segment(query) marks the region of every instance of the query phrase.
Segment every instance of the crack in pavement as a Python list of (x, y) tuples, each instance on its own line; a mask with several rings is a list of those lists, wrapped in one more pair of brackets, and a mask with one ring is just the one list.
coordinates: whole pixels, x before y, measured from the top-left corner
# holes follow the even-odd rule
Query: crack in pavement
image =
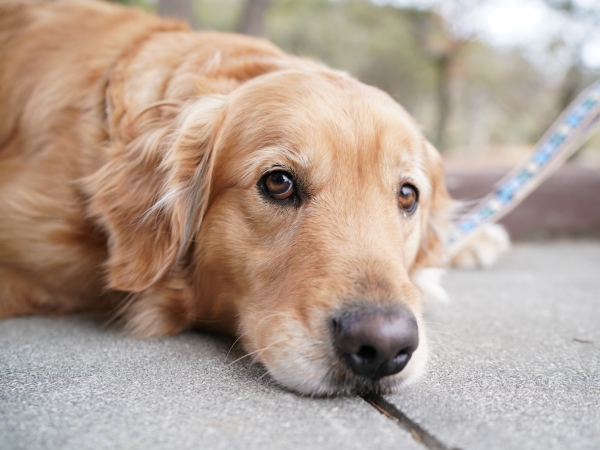
[(392, 420), (401, 428), (410, 433), (414, 440), (429, 450), (461, 450), (456, 447), (449, 447), (442, 442), (436, 437), (411, 419), (394, 405), (381, 396), (377, 395), (368, 395), (360, 397), (382, 414)]

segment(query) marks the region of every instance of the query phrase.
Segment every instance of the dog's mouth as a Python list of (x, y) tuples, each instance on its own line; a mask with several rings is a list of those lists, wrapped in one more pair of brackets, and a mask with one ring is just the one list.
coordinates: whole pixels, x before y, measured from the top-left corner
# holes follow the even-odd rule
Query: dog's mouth
[(304, 395), (315, 396), (365, 395), (376, 394), (382, 395), (396, 393), (400, 388), (416, 379), (423, 370), (427, 352), (425, 339), (419, 330), (415, 316), (405, 309), (380, 310), (371, 308), (361, 311), (354, 310), (335, 314), (333, 319), (329, 319), (329, 326), (316, 336), (309, 337), (304, 329), (294, 322), (281, 323), (276, 332), (279, 339), (269, 341), (277, 343), (264, 346), (265, 351), (257, 350), (258, 359), (267, 369), (272, 378), (281, 385)]
[(339, 369), (333, 370), (331, 375), (328, 380), (323, 384), (329, 388), (324, 389), (323, 395), (360, 395), (362, 396), (375, 394), (384, 395), (395, 393), (405, 384), (401, 375), (397, 374), (379, 377), (380, 378), (371, 378), (357, 375), (352, 371), (347, 369), (344, 361), (339, 361)]
[(358, 395), (362, 396), (375, 395), (388, 395), (397, 393), (405, 386), (415, 381), (423, 371), (425, 359), (423, 354), (413, 360), (411, 365), (407, 360), (402, 371), (393, 374), (382, 376), (371, 377), (356, 374), (348, 365), (344, 357), (336, 356), (330, 364), (326, 376), (309, 384), (307, 381), (311, 379), (309, 370), (301, 384), (290, 384), (288, 380), (281, 380), (276, 371), (270, 371), (275, 380), (286, 387), (304, 395), (322, 397)]

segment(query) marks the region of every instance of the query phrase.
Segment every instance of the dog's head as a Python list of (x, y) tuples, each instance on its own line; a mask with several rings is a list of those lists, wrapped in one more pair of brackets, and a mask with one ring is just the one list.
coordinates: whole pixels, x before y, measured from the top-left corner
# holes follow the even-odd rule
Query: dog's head
[(417, 289), (411, 278), (417, 269), (440, 265), (442, 247), (439, 234), (444, 225), (444, 211), (448, 202), (439, 155), (425, 140), (409, 115), (385, 93), (338, 73), (325, 70), (292, 70), (269, 73), (247, 82), (228, 95), (198, 98), (164, 119), (147, 120), (145, 131), (127, 145), (113, 148), (110, 160), (94, 178), (92, 208), (109, 232), (109, 277), (112, 288), (141, 293), (126, 314), (135, 331), (146, 335), (171, 333), (194, 324), (220, 324), (219, 328), (239, 333), (246, 350), (264, 364), (276, 381), (299, 392), (319, 395), (373, 391), (383, 393), (393, 391), (422, 371), (427, 351)]

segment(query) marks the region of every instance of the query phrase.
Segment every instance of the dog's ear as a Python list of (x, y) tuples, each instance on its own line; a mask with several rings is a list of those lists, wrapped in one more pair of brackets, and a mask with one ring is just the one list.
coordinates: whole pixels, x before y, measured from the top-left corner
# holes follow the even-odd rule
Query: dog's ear
[(432, 184), (431, 204), (428, 213), (424, 219), (421, 242), (415, 263), (414, 269), (433, 267), (440, 267), (446, 264), (446, 253), (445, 242), (449, 225), (450, 209), (453, 202), (445, 186), (444, 173), (444, 169), (441, 157), (438, 151), (427, 141), (425, 142), (426, 164), (426, 169)]
[(122, 135), (133, 136), (126, 144), (117, 138), (106, 150), (107, 160), (98, 171), (84, 181), (90, 197), (90, 212), (103, 227), (108, 236), (108, 280), (110, 288), (138, 293), (160, 280), (186, 253), (205, 212), (215, 157), (214, 143), (222, 116), (224, 96), (206, 97), (184, 106), (158, 113), (152, 117), (127, 124), (131, 129)]

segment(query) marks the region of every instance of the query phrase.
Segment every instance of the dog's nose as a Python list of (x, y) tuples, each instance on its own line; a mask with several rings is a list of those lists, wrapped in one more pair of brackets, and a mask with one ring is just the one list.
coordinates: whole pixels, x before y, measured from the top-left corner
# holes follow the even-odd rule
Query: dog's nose
[(354, 311), (350, 313), (342, 314), (337, 318), (333, 320), (334, 330), (334, 341), (344, 360), (354, 373), (375, 380), (400, 372), (407, 364), (419, 343), (418, 328), (414, 315), (403, 308), (391, 311), (375, 310)]

